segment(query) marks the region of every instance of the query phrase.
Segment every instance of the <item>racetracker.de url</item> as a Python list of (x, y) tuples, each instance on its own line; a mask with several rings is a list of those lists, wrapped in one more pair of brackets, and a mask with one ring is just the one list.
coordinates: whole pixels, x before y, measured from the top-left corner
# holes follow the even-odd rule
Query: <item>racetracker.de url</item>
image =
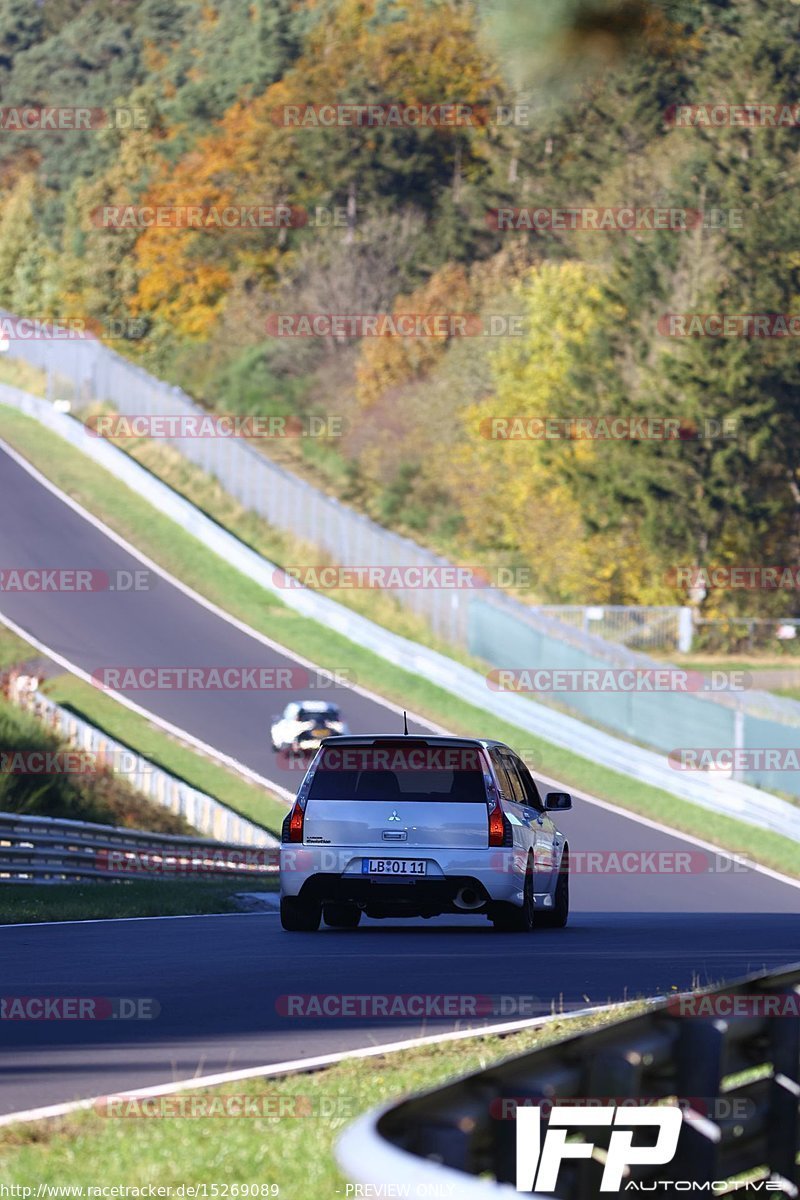
[(122, 1198), (177, 1197), (183, 1200), (231, 1200), (238, 1197), (277, 1197), (281, 1194), (277, 1183), (227, 1183), (221, 1184), (200, 1182), (173, 1186), (148, 1183), (137, 1185), (57, 1185), (39, 1183), (37, 1187), (18, 1184), (0, 1184), (0, 1198), (13, 1197), (17, 1200), (30, 1200), (35, 1197), (39, 1200), (68, 1197), (84, 1198), (90, 1200), (97, 1198)]

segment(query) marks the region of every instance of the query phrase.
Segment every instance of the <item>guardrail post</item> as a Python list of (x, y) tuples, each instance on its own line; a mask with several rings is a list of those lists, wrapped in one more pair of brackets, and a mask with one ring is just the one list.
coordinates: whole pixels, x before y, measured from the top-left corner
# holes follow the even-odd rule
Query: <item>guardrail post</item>
[(734, 735), (733, 739), (734, 747), (734, 767), (731, 778), (740, 783), (743, 779), (743, 773), (741, 769), (737, 769), (735, 765), (739, 757), (738, 752), (745, 749), (745, 713), (741, 697), (738, 697), (737, 704), (734, 713)]

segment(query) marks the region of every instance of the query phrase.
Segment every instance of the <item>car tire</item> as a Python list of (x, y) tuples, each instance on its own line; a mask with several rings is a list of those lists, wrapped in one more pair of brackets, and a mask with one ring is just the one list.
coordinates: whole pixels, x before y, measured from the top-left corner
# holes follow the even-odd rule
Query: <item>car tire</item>
[(323, 906), (323, 918), (326, 925), (331, 928), (341, 930), (350, 930), (358, 927), (361, 917), (361, 911), (357, 906), (345, 903), (333, 903)]
[(569, 858), (568, 847), (565, 846), (563, 853), (554, 895), (554, 907), (538, 914), (538, 923), (544, 928), (563, 928), (568, 924), (570, 903), (569, 896)]
[(523, 893), (523, 905), (519, 907), (508, 903), (496, 908), (492, 917), (493, 928), (499, 932), (532, 932), (538, 920), (534, 905), (534, 879), (532, 862), (529, 858), (527, 865)]
[(280, 917), (282, 928), (287, 931), (294, 932), (314, 932), (319, 929), (322, 913), (320, 903), (306, 903), (295, 897), (282, 896), (280, 900)]

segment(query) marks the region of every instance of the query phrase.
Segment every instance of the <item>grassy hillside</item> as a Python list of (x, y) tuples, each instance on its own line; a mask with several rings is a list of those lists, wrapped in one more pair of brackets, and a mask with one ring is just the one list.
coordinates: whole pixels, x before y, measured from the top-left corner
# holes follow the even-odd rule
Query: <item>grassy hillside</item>
[[(3, 768), (0, 772), (0, 811), (94, 822), (161, 833), (178, 834), (195, 832), (183, 818), (151, 803), (108, 769), (84, 770), (84, 760), (67, 759), (68, 747), (36, 719), (0, 699), (0, 752)], [(48, 769), (48, 773), (25, 773), (25, 766), (40, 769), (40, 764)], [(47, 760), (31, 756), (50, 754)]]

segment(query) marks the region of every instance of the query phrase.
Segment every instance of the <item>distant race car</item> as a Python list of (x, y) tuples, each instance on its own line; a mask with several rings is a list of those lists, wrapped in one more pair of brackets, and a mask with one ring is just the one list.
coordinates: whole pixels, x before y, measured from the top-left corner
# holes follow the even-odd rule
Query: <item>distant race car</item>
[(274, 718), (271, 728), (271, 740), (273, 752), (307, 753), (316, 752), (323, 740), (332, 735), (348, 734), (348, 729), (342, 720), (339, 708), (335, 705), (324, 701), (309, 700), (288, 703), (282, 715)]

